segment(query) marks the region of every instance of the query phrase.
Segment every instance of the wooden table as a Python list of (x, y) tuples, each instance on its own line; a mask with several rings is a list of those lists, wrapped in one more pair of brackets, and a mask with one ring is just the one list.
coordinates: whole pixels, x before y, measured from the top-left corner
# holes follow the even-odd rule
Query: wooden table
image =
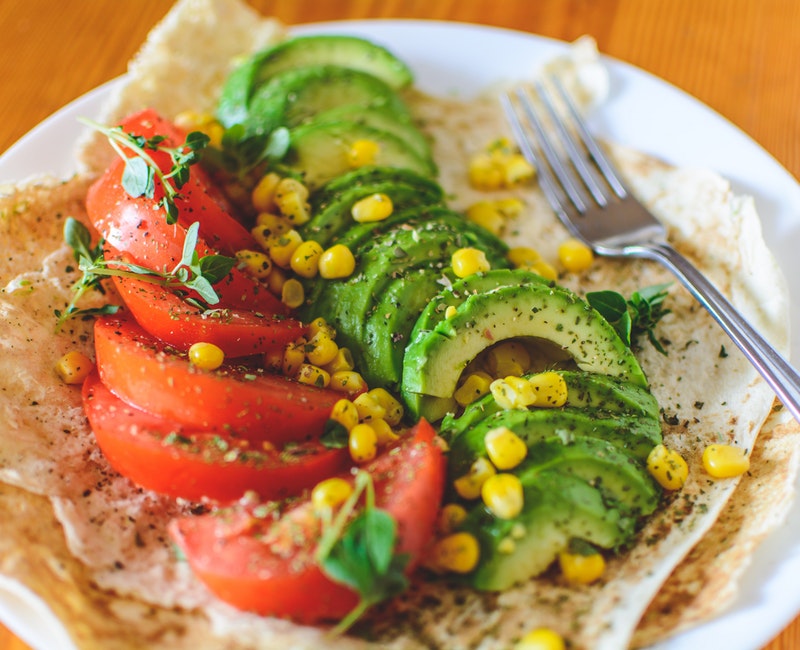
[[(491, 2), (480, 0), (252, 0), (253, 6), (290, 24), (347, 18), (419, 18), (481, 23), (526, 31), (569, 41), (585, 33), (595, 36), (601, 51), (640, 67), (672, 83), (700, 99), (749, 134), (794, 175), (800, 179), (800, 66), (800, 41), (796, 36), (800, 23), (800, 4), (792, 0), (549, 0), (507, 0)], [(3, 54), (0, 59), (0, 151), (4, 150), (38, 122), (69, 101), (121, 72), (151, 26), (166, 13), (170, 3), (164, 0), (95, 0), (79, 3), (55, 3), (50, 0), (0, 3), (0, 32), (3, 36)], [(800, 618), (770, 644), (767, 650), (800, 650)], [(28, 647), (0, 625), (0, 650), (21, 650)]]

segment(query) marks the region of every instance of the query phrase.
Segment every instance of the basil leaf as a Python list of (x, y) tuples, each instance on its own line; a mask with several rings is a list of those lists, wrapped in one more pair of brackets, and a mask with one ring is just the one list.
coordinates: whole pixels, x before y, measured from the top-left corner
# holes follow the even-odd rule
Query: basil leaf
[(154, 171), (150, 165), (142, 158), (138, 157), (126, 158), (122, 179), (122, 186), (130, 196), (135, 198), (144, 196), (151, 199), (154, 195), (155, 186), (154, 181)]

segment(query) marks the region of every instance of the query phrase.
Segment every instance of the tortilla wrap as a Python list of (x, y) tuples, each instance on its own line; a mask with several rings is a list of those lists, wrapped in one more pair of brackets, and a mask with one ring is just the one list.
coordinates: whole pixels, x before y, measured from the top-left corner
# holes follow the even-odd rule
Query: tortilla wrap
[[(110, 469), (96, 446), (81, 409), (79, 388), (63, 385), (53, 370), (54, 361), (71, 348), (92, 352), (91, 323), (74, 319), (57, 335), (53, 310), (65, 307), (77, 275), (60, 231), (67, 215), (86, 221), (82, 196), (109, 156), (104, 144), (89, 135), (80, 146), (81, 175), (67, 181), (44, 179), (19, 187), (6, 187), (0, 198), (0, 229), (5, 253), (0, 264), (0, 408), (5, 426), (0, 434), (0, 510), (4, 523), (0, 543), (0, 575), (31, 590), (53, 611), (79, 648), (342, 648), (377, 647), (506, 648), (527, 630), (541, 624), (562, 632), (575, 648), (618, 648), (652, 643), (719, 613), (736, 594), (736, 583), (758, 543), (783, 520), (793, 497), (800, 431), (754, 370), (700, 306), (677, 283), (670, 286), (669, 315), (658, 325), (658, 335), (668, 343), (668, 357), (645, 345), (638, 356), (662, 408), (665, 443), (679, 450), (690, 465), (690, 477), (682, 490), (670, 496), (642, 532), (633, 550), (610, 561), (602, 581), (586, 587), (572, 587), (550, 573), (501, 594), (482, 594), (440, 582), (417, 580), (405, 595), (372, 611), (350, 636), (333, 639), (323, 630), (237, 612), (213, 598), (174, 555), (165, 531), (167, 520), (190, 507), (139, 489)], [(782, 351), (788, 350), (787, 293), (783, 278), (763, 241), (752, 199), (733, 195), (726, 181), (710, 171), (671, 168), (652, 158), (613, 146), (609, 147), (640, 198), (666, 223), (672, 243), (709, 275), (738, 308)], [(221, 80), (236, 56), (258, 48), (283, 31), (269, 18), (257, 22), (251, 10), (232, 0), (182, 0), (153, 32), (133, 63), (121, 92), (112, 99), (101, 119), (110, 123), (130, 111), (150, 105), (169, 117), (187, 108), (210, 110)], [(463, 102), (413, 95), (409, 101), (433, 137), (443, 185), (457, 208), (488, 197), (465, 183), (464, 160), (508, 130), (492, 98)], [(564, 276), (560, 282), (580, 292), (612, 287), (623, 294), (672, 279), (662, 269), (643, 261), (598, 260), (586, 274)], [(517, 192), (527, 207), (509, 230), (508, 243), (532, 245), (550, 260), (566, 234), (535, 186)], [(711, 480), (702, 470), (700, 454), (710, 442), (730, 442), (752, 451), (752, 471), (741, 479)]]

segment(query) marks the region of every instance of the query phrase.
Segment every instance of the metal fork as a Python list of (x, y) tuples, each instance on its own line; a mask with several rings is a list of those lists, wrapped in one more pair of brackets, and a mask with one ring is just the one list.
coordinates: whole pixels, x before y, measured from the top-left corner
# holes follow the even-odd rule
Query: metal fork
[[(761, 374), (796, 420), (800, 423), (800, 375), (747, 321), (704, 275), (668, 243), (664, 226), (635, 198), (622, 180), (620, 175), (592, 137), (572, 100), (556, 78), (551, 82), (566, 111), (566, 120), (556, 108), (553, 95), (540, 81), (533, 84), (534, 93), (523, 87), (501, 96), (501, 104), (523, 154), (537, 169), (541, 187), (550, 205), (571, 233), (589, 245), (599, 255), (617, 257), (637, 257), (656, 261), (667, 267), (708, 311)], [(534, 103), (536, 97), (554, 126), (552, 135), (548, 133)]]

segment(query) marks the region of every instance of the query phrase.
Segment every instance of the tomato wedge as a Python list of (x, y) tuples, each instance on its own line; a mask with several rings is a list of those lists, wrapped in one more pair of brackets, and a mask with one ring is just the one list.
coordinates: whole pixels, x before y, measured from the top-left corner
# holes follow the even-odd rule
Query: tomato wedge
[(95, 323), (95, 350), (98, 370), (103, 383), (122, 400), (147, 412), (191, 428), (225, 430), (253, 442), (267, 442), (277, 445), (319, 438), (333, 406), (341, 395), (331, 390), (319, 388), (244, 366), (227, 364), (215, 371), (202, 371), (193, 366), (185, 355), (181, 355), (150, 335), (125, 313), (98, 318)]
[(114, 395), (101, 383), (98, 373), (92, 373), (83, 385), (84, 409), (99, 446), (112, 467), (138, 485), (165, 495), (193, 500), (210, 499), (222, 502), (229, 502), (239, 499), (248, 491), (254, 491), (265, 500), (281, 499), (297, 494), (325, 478), (346, 470), (350, 463), (347, 449), (328, 449), (317, 441), (296, 443), (282, 449), (254, 447), (246, 441), (233, 438), (225, 432), (195, 431), (129, 406)]
[[(200, 579), (222, 600), (238, 608), (260, 614), (290, 618), (305, 624), (341, 619), (357, 604), (358, 596), (354, 591), (329, 579), (313, 559), (321, 526), (309, 500), (304, 500), (289, 506), (280, 519), (274, 519), (274, 510), (261, 503), (248, 502), (203, 515), (177, 519), (171, 523), (170, 532)], [(375, 506), (386, 509), (396, 520), (398, 527), (397, 552), (409, 554), (412, 560), (408, 570), (412, 570), (432, 537), (443, 489), (444, 467), (442, 452), (434, 439), (434, 431), (427, 422), (421, 421), (413, 432), (364, 468), (372, 473), (375, 486)]]

